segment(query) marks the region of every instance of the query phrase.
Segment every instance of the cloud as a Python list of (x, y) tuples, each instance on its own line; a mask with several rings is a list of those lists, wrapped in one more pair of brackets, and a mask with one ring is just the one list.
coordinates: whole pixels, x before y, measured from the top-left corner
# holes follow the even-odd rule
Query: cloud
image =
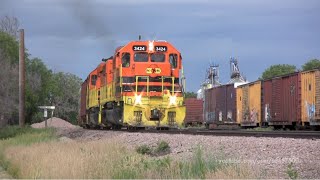
[(239, 59), (240, 70), (251, 80), (257, 79), (265, 68), (274, 63), (287, 63), (299, 66), (305, 61), (311, 58), (319, 58), (320, 47), (319, 43), (320, 39), (318, 32), (320, 25), (318, 21), (320, 2), (316, 0), (304, 1), (300, 0), (266, 1), (246, 0), (236, 1), (227, 0), (223, 1), (195, 0), (157, 0), (153, 1), (145, 0), (138, 1), (128, 0), (109, 1), (101, 0), (85, 1), (67, 0), (26, 0), (22, 1), (14, 0), (10, 1), (6, 0), (0, 2), (0, 16), (7, 14), (17, 16), (20, 20), (26, 34), (26, 45), (30, 53), (41, 58), (51, 67), (58, 71), (64, 71), (74, 73), (83, 78), (100, 62), (101, 58), (111, 56), (116, 47), (136, 39), (140, 35), (145, 39), (163, 39), (169, 41), (182, 53), (187, 81), (188, 89), (193, 91), (197, 90), (204, 79), (207, 66), (213, 61), (220, 63), (220, 75), (223, 82), (227, 82), (229, 78), (229, 57), (233, 56)]

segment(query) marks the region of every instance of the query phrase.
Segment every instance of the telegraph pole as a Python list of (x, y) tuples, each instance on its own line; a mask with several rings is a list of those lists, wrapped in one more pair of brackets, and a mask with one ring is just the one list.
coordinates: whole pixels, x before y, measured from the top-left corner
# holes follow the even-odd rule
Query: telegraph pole
[(24, 38), (24, 29), (20, 29), (20, 34), (19, 53), (19, 125), (20, 127), (24, 127), (25, 123), (25, 57)]

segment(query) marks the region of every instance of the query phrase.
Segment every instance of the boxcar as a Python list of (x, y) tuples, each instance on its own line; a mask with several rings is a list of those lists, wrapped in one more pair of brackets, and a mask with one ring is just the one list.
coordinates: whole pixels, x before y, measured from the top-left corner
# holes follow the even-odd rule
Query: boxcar
[(204, 93), (205, 94), (204, 99), (204, 119), (206, 124), (210, 124), (216, 121), (216, 114), (215, 116), (216, 103), (213, 102), (216, 102), (216, 88), (209, 88), (211, 89), (206, 89)]
[(254, 82), (242, 85), (238, 87), (237, 88), (237, 121), (241, 126), (246, 127), (251, 127), (260, 126), (262, 125), (261, 110), (261, 81), (256, 81)]
[(205, 91), (204, 108), (204, 113), (206, 125), (207, 125), (214, 128), (215, 127), (221, 125), (237, 125), (236, 118), (236, 93), (235, 84), (226, 84), (228, 85), (223, 85), (216, 87), (214, 87)]
[(267, 121), (269, 125), (277, 126), (278, 125), (282, 126), (286, 125), (295, 126), (296, 124), (301, 122), (300, 107), (301, 97), (300, 74), (299, 72), (267, 80), (262, 83), (262, 105), (263, 109), (262, 117)]
[(305, 126), (311, 125), (312, 126), (316, 126), (320, 125), (320, 70), (313, 70), (309, 71), (301, 72), (301, 117), (302, 125)]
[(203, 118), (203, 100), (201, 99), (193, 98), (189, 98), (185, 100), (186, 112), (185, 123), (184, 121), (185, 126), (194, 125), (201, 125), (204, 123)]

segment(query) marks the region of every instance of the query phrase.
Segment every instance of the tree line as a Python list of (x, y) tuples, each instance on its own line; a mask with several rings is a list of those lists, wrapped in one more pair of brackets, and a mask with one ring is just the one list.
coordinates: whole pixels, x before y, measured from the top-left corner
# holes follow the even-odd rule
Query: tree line
[[(43, 119), (43, 112), (37, 107), (44, 105), (53, 105), (57, 107), (54, 112), (54, 116), (60, 117), (73, 123), (77, 122), (80, 93), (79, 91), (82, 80), (75, 75), (69, 73), (59, 72), (54, 72), (45, 65), (42, 59), (38, 58), (33, 58), (26, 48), (25, 53), (26, 77), (26, 92), (25, 96), (26, 104), (26, 123), (30, 124), (44, 120)], [(19, 44), (17, 34), (19, 27), (19, 22), (17, 18), (6, 16), (0, 19), (0, 62), (1, 66), (0, 75), (0, 127), (8, 123), (11, 124), (17, 124), (18, 122), (19, 91), (18, 87), (19, 71), (18, 65), (19, 63)]]
[[(268, 68), (262, 73), (262, 77), (259, 79), (269, 79), (275, 77), (284, 75), (296, 72), (297, 71), (299, 71), (296, 66), (287, 64), (280, 64), (276, 65), (272, 65)], [(320, 69), (320, 60), (318, 59), (312, 59), (308, 61), (301, 67), (302, 71), (306, 71), (314, 69)]]

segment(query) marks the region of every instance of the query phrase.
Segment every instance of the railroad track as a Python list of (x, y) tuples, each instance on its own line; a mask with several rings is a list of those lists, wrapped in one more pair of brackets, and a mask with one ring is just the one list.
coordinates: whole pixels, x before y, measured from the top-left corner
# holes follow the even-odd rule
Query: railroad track
[(148, 129), (146, 130), (137, 130), (129, 131), (129, 132), (150, 133), (154, 133), (175, 134), (182, 134), (197, 135), (218, 136), (237, 136), (258, 137), (272, 137), (277, 138), (275, 137), (290, 138), (311, 139), (320, 139), (320, 132), (318, 131), (259, 131), (237, 130), (213, 130), (197, 129), (193, 129), (171, 130), (162, 130)]

